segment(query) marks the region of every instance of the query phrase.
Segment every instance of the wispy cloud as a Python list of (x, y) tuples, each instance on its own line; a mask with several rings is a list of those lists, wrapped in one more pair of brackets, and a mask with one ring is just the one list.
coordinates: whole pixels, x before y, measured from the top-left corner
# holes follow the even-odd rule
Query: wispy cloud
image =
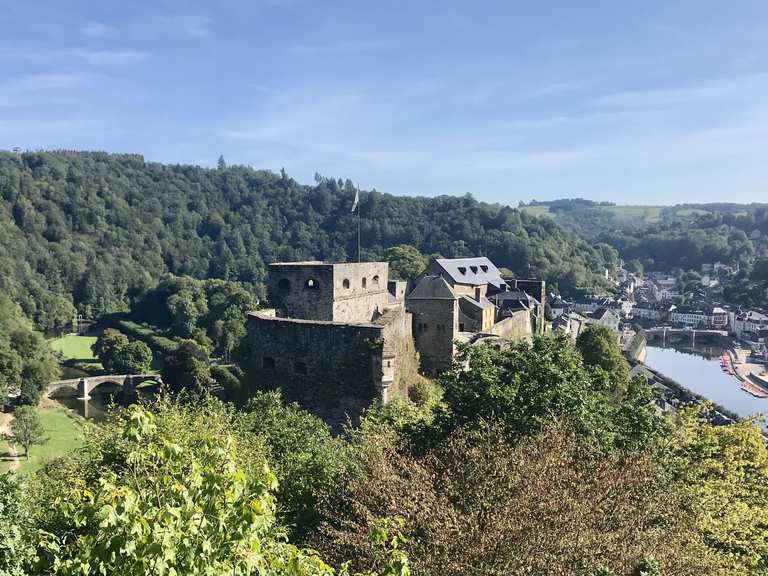
[(99, 66), (111, 66), (141, 62), (151, 58), (148, 52), (133, 50), (94, 50), (80, 49), (71, 51), (68, 53), (85, 61), (92, 65)]
[(765, 94), (768, 87), (768, 74), (754, 74), (741, 76), (725, 77), (693, 85), (663, 89), (657, 89), (630, 91), (612, 93), (597, 97), (591, 100), (590, 104), (595, 107), (602, 108), (661, 108), (680, 105), (689, 106), (693, 104), (711, 103), (726, 99), (728, 100), (750, 98), (754, 96), (756, 89)]
[(210, 37), (212, 34), (213, 19), (205, 12), (182, 12), (184, 13), (166, 14), (158, 14), (149, 17), (149, 20), (157, 30), (171, 35), (182, 36), (191, 38), (202, 39)]
[(87, 23), (81, 27), (81, 32), (86, 36), (92, 38), (103, 38), (110, 35), (115, 31), (112, 27), (100, 22), (93, 21)]
[(145, 51), (128, 49), (96, 49), (88, 47), (58, 48), (0, 47), (0, 60), (20, 62), (26, 62), (45, 63), (53, 66), (58, 63), (73, 66), (73, 60), (84, 62), (91, 65), (105, 67), (117, 66), (144, 61), (151, 57), (150, 53)]
[(391, 43), (377, 40), (361, 40), (357, 41), (340, 41), (305, 43), (299, 43), (293, 44), (288, 47), (288, 51), (296, 54), (307, 55), (349, 54), (364, 53), (376, 51), (383, 49), (391, 45)]

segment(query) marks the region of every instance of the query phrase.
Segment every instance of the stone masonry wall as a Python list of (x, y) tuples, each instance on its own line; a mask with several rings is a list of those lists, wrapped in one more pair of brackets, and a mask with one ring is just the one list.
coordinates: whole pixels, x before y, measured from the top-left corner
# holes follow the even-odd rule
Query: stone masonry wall
[(314, 264), (304, 263), (295, 264), (273, 264), (269, 266), (268, 297), (271, 304), (277, 311), (277, 316), (311, 320), (320, 320), (329, 321), (333, 319), (333, 267), (327, 264), (319, 263)]
[(449, 367), (452, 361), (455, 346), (454, 341), (458, 333), (458, 302), (453, 299), (410, 299), (408, 303), (408, 308), (413, 317), (413, 336), (421, 358), (422, 367), (425, 372), (434, 374)]
[(333, 425), (341, 425), (347, 416), (355, 418), (380, 394), (374, 368), (381, 365), (384, 347), (383, 327), (371, 324), (361, 325), (266, 317), (254, 312), (248, 318), (248, 336), (251, 347), (249, 374), (257, 389), (281, 388), (286, 400), (299, 402), (303, 407), (327, 420)]

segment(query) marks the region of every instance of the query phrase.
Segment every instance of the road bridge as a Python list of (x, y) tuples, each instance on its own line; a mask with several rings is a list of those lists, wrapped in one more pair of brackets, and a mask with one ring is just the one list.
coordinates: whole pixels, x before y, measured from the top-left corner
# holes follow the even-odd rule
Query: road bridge
[(697, 341), (718, 342), (728, 337), (728, 331), (709, 329), (675, 328), (660, 327), (645, 330), (646, 337), (649, 342), (655, 340), (661, 340), (664, 345), (677, 342), (688, 341), (694, 346)]
[(148, 381), (155, 381), (162, 384), (161, 376), (158, 374), (139, 374), (137, 375), (110, 375), (86, 376), (79, 378), (54, 381), (48, 385), (47, 394), (49, 396), (54, 395), (61, 396), (63, 392), (72, 391), (72, 394), (81, 399), (88, 399), (92, 391), (102, 384), (111, 383), (120, 387), (125, 391), (133, 391), (142, 383)]

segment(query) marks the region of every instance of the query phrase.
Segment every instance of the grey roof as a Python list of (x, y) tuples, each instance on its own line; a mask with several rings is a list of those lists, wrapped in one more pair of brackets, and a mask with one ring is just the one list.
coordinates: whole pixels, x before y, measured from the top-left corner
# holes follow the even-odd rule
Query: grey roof
[(609, 314), (617, 318), (619, 317), (613, 312), (609, 309), (605, 308), (599, 308), (593, 313), (592, 318), (599, 320), (603, 318)]
[(477, 258), (437, 259), (435, 261), (447, 274), (456, 283), (472, 285), (479, 285), (490, 284), (499, 287), (505, 284), (497, 267), (486, 257), (475, 257)]
[(442, 276), (435, 275), (435, 276), (423, 276), (416, 286), (407, 297), (407, 299), (455, 299), (456, 297), (452, 289)]
[(466, 303), (472, 306), (479, 309), (484, 309), (495, 308), (495, 305), (489, 300), (485, 296), (481, 297), (479, 301), (473, 297), (468, 295), (461, 295), (461, 301)]

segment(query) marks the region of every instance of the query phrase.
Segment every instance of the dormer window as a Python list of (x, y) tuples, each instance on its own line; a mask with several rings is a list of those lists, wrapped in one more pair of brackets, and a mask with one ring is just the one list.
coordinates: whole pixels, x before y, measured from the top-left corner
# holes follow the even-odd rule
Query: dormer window
[(470, 268), (473, 274), (477, 274), (478, 272), (478, 267), (476, 266), (470, 266)]
[(458, 271), (463, 275), (466, 275), (466, 271), (467, 271), (466, 267), (458, 267)]
[(488, 266), (486, 265), (481, 265), (480, 267), (483, 272), (486, 273), (488, 272)]

